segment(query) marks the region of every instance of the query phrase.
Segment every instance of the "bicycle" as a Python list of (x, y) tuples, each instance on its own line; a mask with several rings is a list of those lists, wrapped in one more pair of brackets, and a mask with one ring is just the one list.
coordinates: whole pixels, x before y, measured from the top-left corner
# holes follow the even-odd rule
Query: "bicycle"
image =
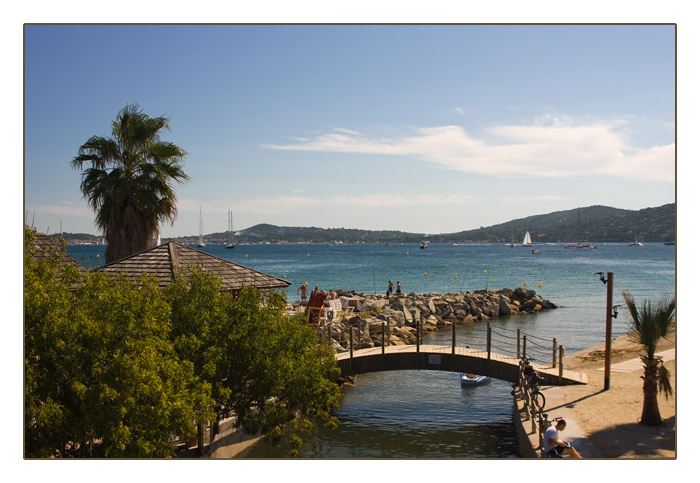
[(540, 411), (544, 409), (546, 403), (546, 399), (543, 393), (539, 389), (539, 385), (544, 380), (535, 370), (529, 362), (534, 358), (522, 358), (523, 374), (527, 381), (530, 392), (530, 396)]

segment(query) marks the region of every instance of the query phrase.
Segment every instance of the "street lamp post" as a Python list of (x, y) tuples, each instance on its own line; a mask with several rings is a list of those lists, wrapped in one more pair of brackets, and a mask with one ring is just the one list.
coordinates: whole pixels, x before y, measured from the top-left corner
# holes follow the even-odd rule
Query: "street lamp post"
[(604, 383), (604, 390), (610, 389), (611, 359), (611, 348), (612, 326), (612, 318), (613, 316), (612, 311), (613, 289), (613, 272), (607, 272), (607, 299), (606, 322), (605, 360)]
[(604, 277), (602, 272), (598, 272), (594, 275), (599, 275), (601, 281), (607, 285), (606, 323), (605, 354), (604, 379), (604, 390), (610, 390), (611, 358), (612, 318), (618, 314), (613, 314), (613, 307), (612, 303), (613, 299), (613, 272), (607, 272), (607, 279)]

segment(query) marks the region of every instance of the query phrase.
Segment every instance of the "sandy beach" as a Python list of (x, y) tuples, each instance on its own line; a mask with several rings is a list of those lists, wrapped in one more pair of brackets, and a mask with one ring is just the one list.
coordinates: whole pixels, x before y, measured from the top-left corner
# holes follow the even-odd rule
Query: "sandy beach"
[[(658, 396), (660, 412), (665, 422), (662, 426), (654, 427), (645, 426), (638, 423), (641, 416), (643, 399), (642, 386), (642, 365), (639, 359), (639, 347), (631, 341), (626, 334), (613, 341), (611, 355), (612, 367), (609, 390), (604, 391), (604, 343), (600, 344), (565, 357), (565, 368), (583, 372), (588, 376), (588, 385), (552, 387), (544, 390), (547, 397), (547, 411), (550, 419), (560, 416), (566, 418), (570, 426), (561, 434), (562, 439), (573, 441), (585, 458), (657, 458), (668, 459), (676, 457), (676, 394), (667, 399), (662, 395)], [(664, 363), (672, 375), (672, 385), (676, 393), (675, 331), (669, 340), (662, 341), (656, 353), (664, 353)]]

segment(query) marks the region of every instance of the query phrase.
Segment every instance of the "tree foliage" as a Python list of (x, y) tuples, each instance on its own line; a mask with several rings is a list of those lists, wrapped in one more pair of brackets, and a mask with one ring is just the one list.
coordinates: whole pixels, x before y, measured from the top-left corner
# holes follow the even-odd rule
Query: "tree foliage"
[(182, 182), (189, 179), (183, 170), (182, 162), (186, 154), (177, 144), (160, 140), (161, 133), (169, 129), (169, 120), (164, 117), (152, 117), (142, 112), (137, 104), (131, 104), (121, 110), (112, 125), (112, 138), (97, 136), (90, 137), (79, 149), (78, 155), (70, 163), (76, 169), (84, 169), (80, 188), (89, 205), (96, 213), (96, 224), (104, 233), (108, 244), (105, 254), (106, 263), (111, 262), (149, 248), (151, 242), (157, 232), (159, 223), (168, 220), (173, 221), (176, 215), (176, 197), (171, 181)]
[(237, 427), (249, 434), (264, 434), (269, 442), (276, 444), (284, 440), (289, 443), (295, 455), (301, 442), (301, 435), (312, 427), (317, 417), (329, 425), (336, 424), (332, 412), (338, 408), (342, 396), (335, 381), (339, 373), (332, 348), (299, 318), (289, 318), (284, 314), (285, 302), (283, 295), (275, 292), (262, 292), (252, 287), (245, 288), (234, 298), (227, 294), (219, 293), (220, 281), (200, 271), (195, 271), (189, 279), (177, 281), (166, 289), (173, 308), (173, 337), (180, 354), (194, 361), (198, 375), (213, 385), (219, 418), (235, 414)]
[(631, 316), (630, 329), (629, 333), (633, 341), (639, 344), (644, 353), (640, 357), (644, 365), (643, 384), (643, 392), (644, 396), (641, 423), (653, 426), (661, 424), (663, 421), (660, 415), (657, 397), (659, 390), (667, 397), (673, 394), (670, 371), (664, 366), (662, 358), (655, 353), (661, 339), (666, 338), (674, 322), (675, 310), (676, 305), (675, 298), (661, 298), (656, 301), (645, 300), (639, 306), (635, 301), (632, 295), (628, 292), (622, 292)]
[(334, 425), (333, 411), (338, 407), (342, 396), (335, 381), (339, 373), (332, 348), (299, 318), (289, 318), (284, 314), (285, 302), (283, 294), (246, 288), (237, 297), (221, 292), (221, 280), (200, 270), (162, 290), (155, 279), (143, 277), (136, 282), (102, 272), (90, 272), (83, 277), (69, 265), (61, 269), (58, 256), (34, 258), (31, 250), (32, 230), (25, 230), (25, 456), (30, 457), (169, 457), (175, 454), (174, 436), (182, 440), (195, 435), (195, 424), (235, 415), (237, 426), (249, 434), (264, 434), (271, 443), (289, 442), (293, 455), (301, 443), (301, 435), (319, 419)]
[(105, 273), (89, 273), (82, 282), (71, 290), (65, 282), (68, 277), (74, 282), (76, 275), (69, 266), (62, 274), (57, 260), (34, 261), (30, 250), (25, 250), (25, 453), (26, 457), (81, 456), (136, 457), (168, 457), (174, 455), (173, 434), (185, 438), (194, 435), (193, 422), (211, 416), (210, 387), (195, 376), (193, 363), (178, 358), (170, 339), (170, 308), (155, 281), (143, 278), (137, 284), (122, 278), (113, 278)]

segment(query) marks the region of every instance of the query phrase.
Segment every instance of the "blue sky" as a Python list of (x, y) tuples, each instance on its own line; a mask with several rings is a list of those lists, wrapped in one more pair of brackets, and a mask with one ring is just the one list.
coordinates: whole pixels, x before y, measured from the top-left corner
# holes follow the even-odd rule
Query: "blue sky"
[(178, 186), (178, 220), (161, 228), (163, 236), (195, 235), (201, 206), (205, 233), (227, 230), (227, 211), (232, 209), (237, 230), (264, 222), (278, 225), (400, 230), (421, 233), (446, 233), (487, 226), (523, 217), (584, 206), (603, 205), (635, 210), (675, 202), (675, 28), (670, 25), (425, 25), (395, 26), (111, 25), (29, 25), (24, 28), (25, 212), (40, 230), (98, 233), (79, 187), (81, 174), (68, 164), (91, 135), (110, 136), (110, 123), (126, 104), (137, 102), (147, 114), (169, 116), (171, 129), (163, 138), (177, 143), (189, 153), (184, 166), (192, 181)]

